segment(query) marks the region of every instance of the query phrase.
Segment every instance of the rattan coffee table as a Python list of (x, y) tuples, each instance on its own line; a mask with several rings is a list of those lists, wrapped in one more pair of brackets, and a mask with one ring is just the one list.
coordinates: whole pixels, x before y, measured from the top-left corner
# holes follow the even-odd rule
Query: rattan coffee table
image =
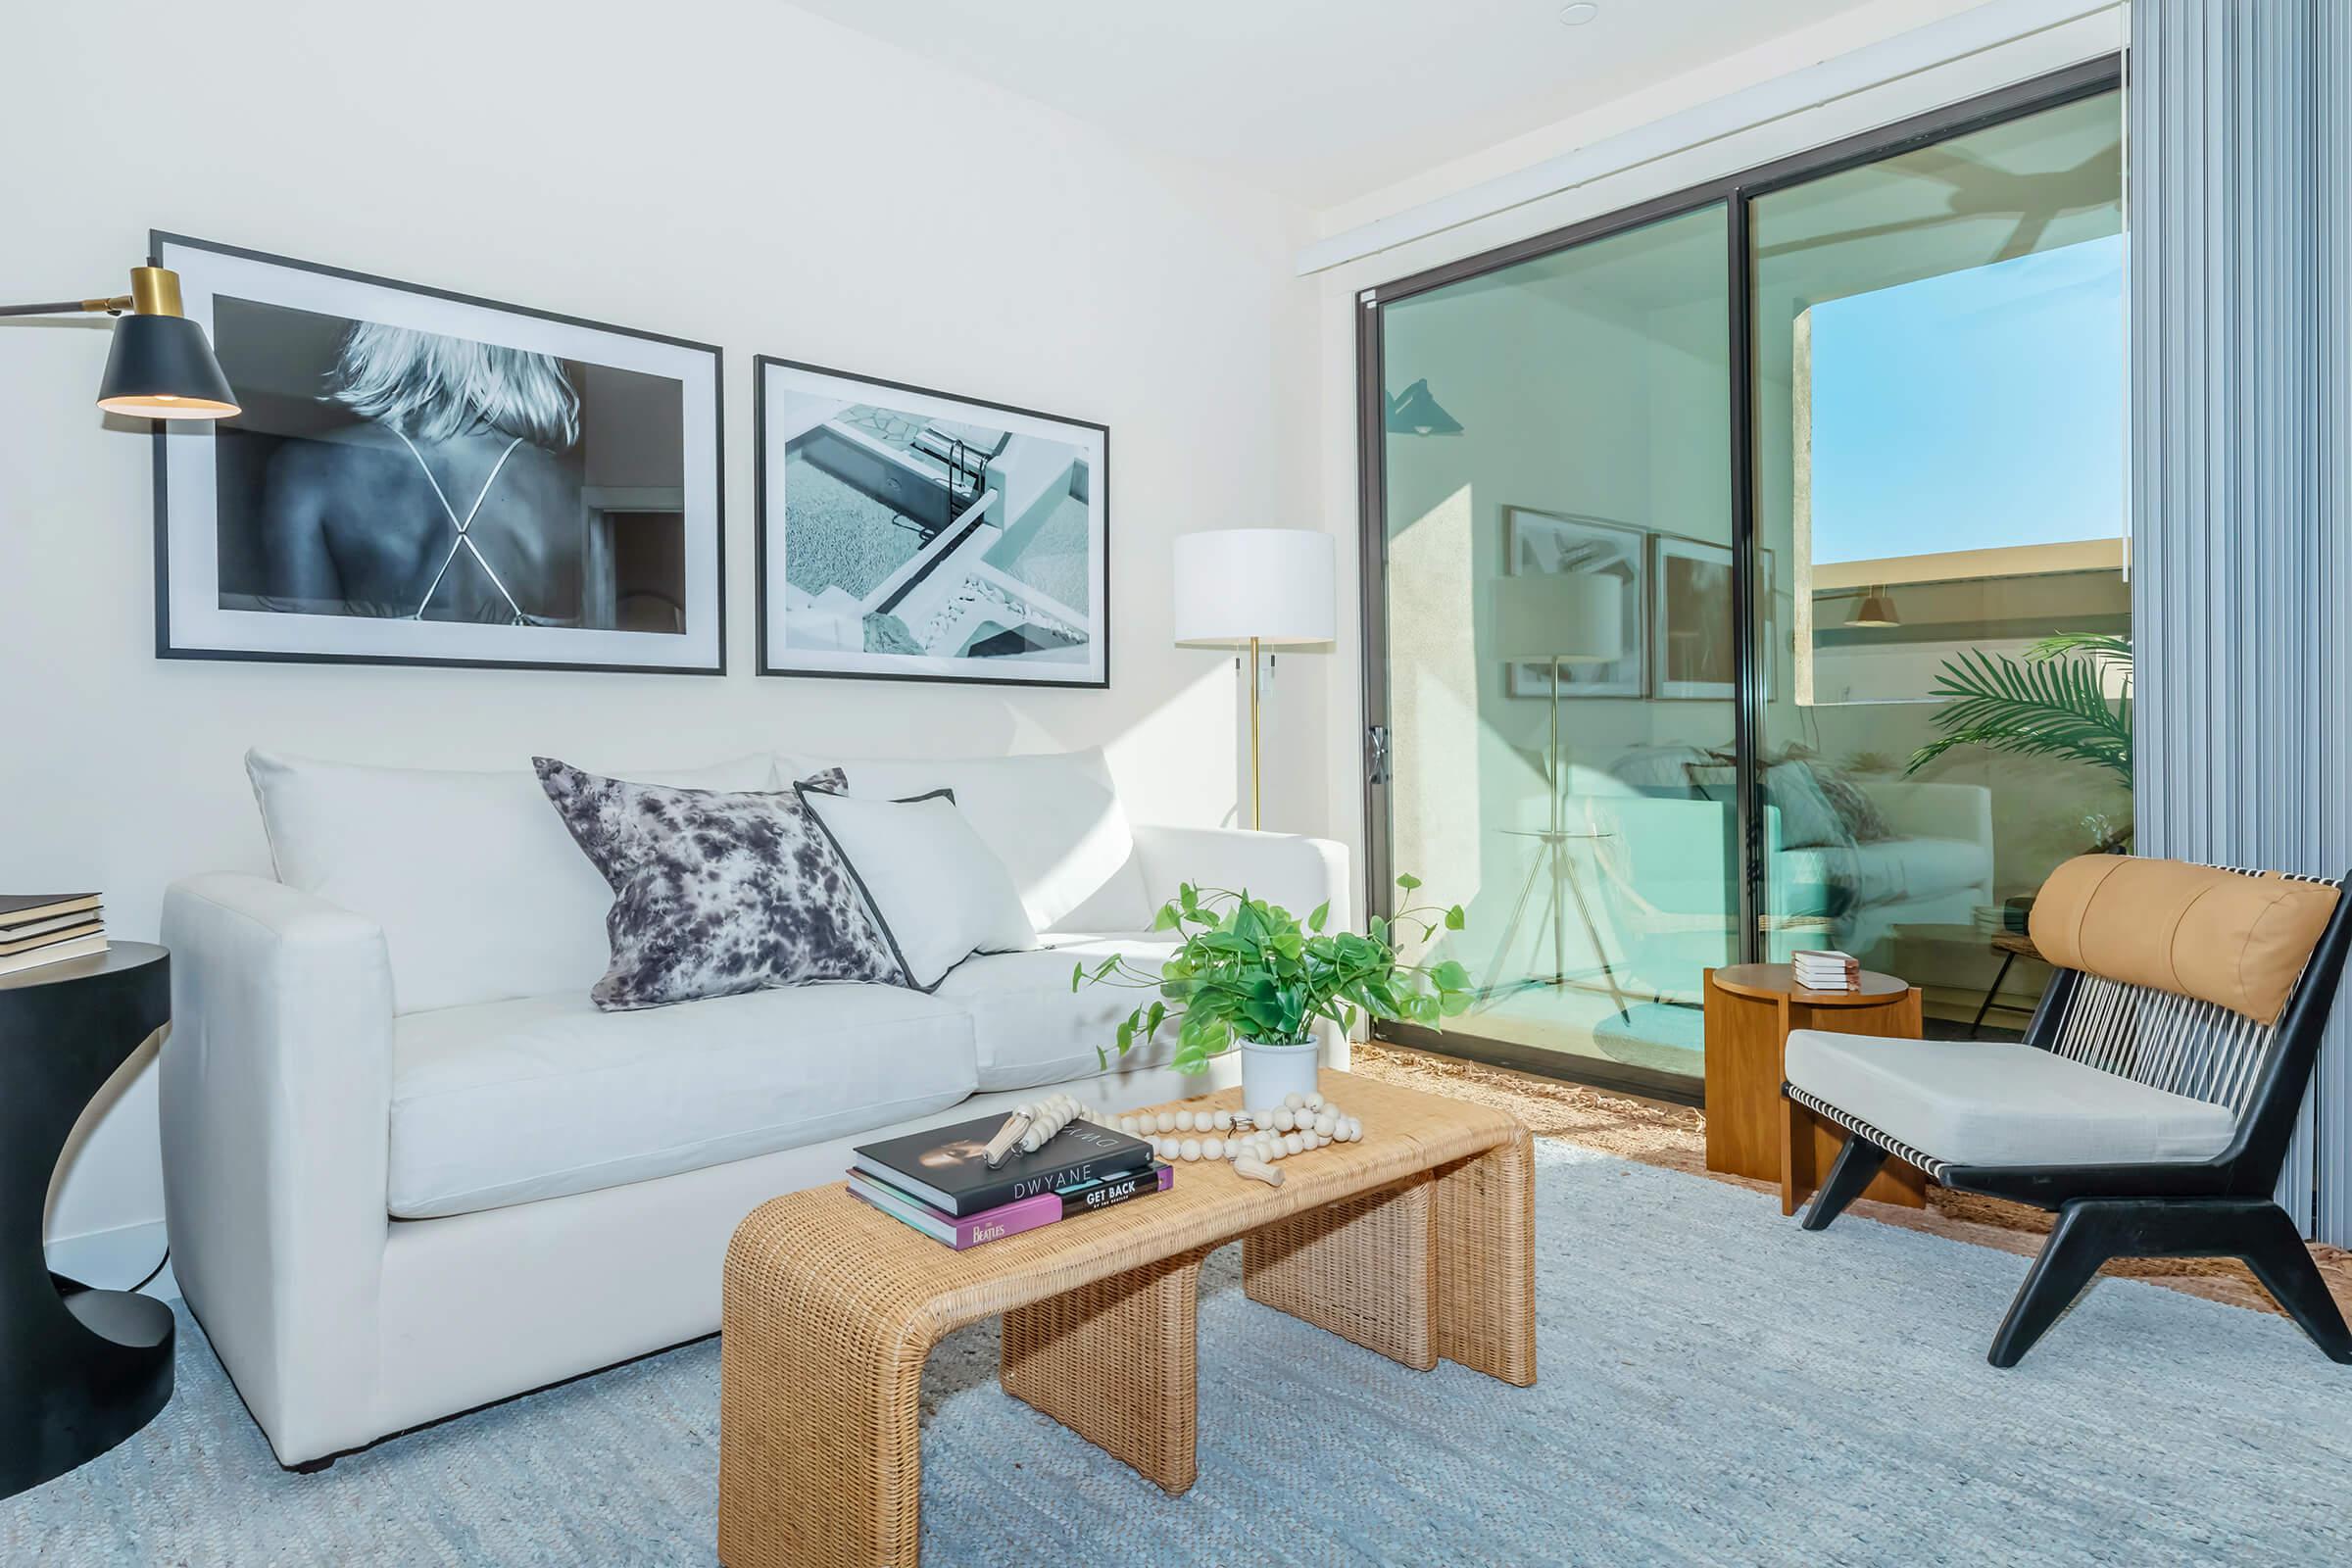
[[(1271, 1189), (1210, 1161), (1181, 1165), (1170, 1192), (957, 1253), (858, 1201), (841, 1183), (774, 1199), (754, 1211), (733, 1236), (724, 1271), (718, 1554), (725, 1566), (916, 1564), (919, 1547), (918, 1383), (931, 1346), (957, 1327), (1003, 1313), (1002, 1386), (1176, 1494), (1196, 1479), (1196, 1295), (1200, 1260), (1217, 1246), (1242, 1237), (1247, 1295), (1422, 1371), (1444, 1358), (1523, 1388), (1535, 1382), (1532, 1145), (1527, 1129), (1503, 1111), (1326, 1071), (1322, 1089), (1365, 1122), (1366, 1138), (1284, 1160), (1285, 1185)], [(1172, 1105), (1235, 1107), (1238, 1090)]]

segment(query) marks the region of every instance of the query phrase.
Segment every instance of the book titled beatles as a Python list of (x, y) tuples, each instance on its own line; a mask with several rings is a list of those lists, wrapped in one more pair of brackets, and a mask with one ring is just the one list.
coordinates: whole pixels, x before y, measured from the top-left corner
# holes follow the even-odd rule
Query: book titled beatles
[(1152, 1148), (1139, 1139), (1091, 1122), (1073, 1121), (1033, 1153), (1014, 1153), (994, 1171), (986, 1165), (986, 1145), (1004, 1122), (1000, 1114), (856, 1148), (851, 1173), (867, 1175), (951, 1216), (967, 1217), (1016, 1201), (1102, 1178), (1150, 1170), (1154, 1160)]
[(906, 1224), (959, 1250), (1039, 1228), (1066, 1218), (1166, 1191), (1172, 1184), (1173, 1168), (1158, 1163), (1147, 1170), (1084, 1183), (1055, 1192), (1048, 1192), (964, 1217), (945, 1213), (863, 1173), (852, 1172), (848, 1185), (853, 1195)]

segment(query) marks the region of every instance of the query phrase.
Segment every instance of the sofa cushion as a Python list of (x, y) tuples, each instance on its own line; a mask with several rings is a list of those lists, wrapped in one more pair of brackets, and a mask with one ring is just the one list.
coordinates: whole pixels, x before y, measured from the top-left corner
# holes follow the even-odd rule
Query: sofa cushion
[(1988, 846), (1962, 840), (1936, 838), (1899, 838), (1843, 847), (1819, 846), (1779, 851), (1771, 858), (1772, 882), (1786, 889), (1835, 890), (1839, 897), (1809, 900), (1791, 897), (1791, 912), (1810, 907), (1813, 912), (1839, 912), (1854, 906), (1873, 906), (1928, 899), (1990, 882), (1991, 858)]
[[(800, 802), (845, 863), (865, 911), (892, 955), (902, 981), (919, 991), (932, 992), (950, 970), (975, 954), (1021, 952), (1037, 947), (1037, 933), (1008, 872), (958, 809), (951, 793), (943, 789), (904, 801), (850, 797), (828, 784), (811, 781), (795, 786)], [(836, 769), (818, 779), (839, 779)]]
[[(384, 931), (398, 1009), (411, 1011), (588, 987), (604, 972), (609, 953), (604, 923), (612, 893), (576, 847), (529, 769), (474, 772), (385, 767), (313, 760), (255, 750), (246, 758), (279, 882), (375, 921)], [(631, 780), (711, 790), (763, 789), (772, 767), (765, 754), (693, 770), (628, 770)]]
[(976, 1087), (971, 1024), (952, 1005), (899, 987), (826, 984), (758, 992), (649, 1011), (601, 1013), (581, 987), (554, 995), (409, 1014), (394, 1024), (387, 1207), (402, 1219), (450, 1215), (642, 1181), (844, 1136), (953, 1105)]
[[(590, 993), (598, 1007), (616, 1010), (659, 1006), (767, 988), (826, 981), (894, 981), (901, 968), (861, 902), (850, 869), (796, 791), (687, 791), (599, 777), (543, 757), (535, 761), (541, 784), (568, 829), (614, 892), (607, 922), (612, 962)], [(813, 780), (837, 788), (842, 777), (836, 769)]]
[(1788, 1083), (1937, 1159), (1970, 1166), (2081, 1165), (2204, 1160), (2220, 1153), (2234, 1135), (2234, 1118), (2227, 1107), (2164, 1091), (2021, 1044), (1902, 1040), (1796, 1029), (1788, 1036), (1784, 1065)]
[[(1091, 969), (1116, 952), (1154, 975), (1177, 946), (1169, 933), (1128, 935), (1049, 934), (1038, 951), (972, 957), (950, 973), (937, 990), (938, 999), (958, 1007), (970, 1017), (979, 1084), (983, 1090), (1016, 1089), (1095, 1075), (1116, 1066), (1115, 1035), (1118, 1024), (1140, 1002), (1150, 1003), (1152, 992), (1108, 984), (1070, 987), (1073, 968), (1081, 962)], [(1176, 1030), (1170, 1025), (1152, 1047), (1137, 1047), (1127, 1058), (1131, 1063), (1159, 1065), (1172, 1057)], [(1097, 1053), (1111, 1053), (1108, 1067)]]
[(1100, 748), (1077, 753), (937, 760), (854, 760), (842, 762), (853, 796), (904, 799), (943, 788), (951, 790), (960, 810), (1010, 873), (1037, 931), (1113, 931), (1139, 929), (1149, 924), (1153, 911), (1131, 830)]

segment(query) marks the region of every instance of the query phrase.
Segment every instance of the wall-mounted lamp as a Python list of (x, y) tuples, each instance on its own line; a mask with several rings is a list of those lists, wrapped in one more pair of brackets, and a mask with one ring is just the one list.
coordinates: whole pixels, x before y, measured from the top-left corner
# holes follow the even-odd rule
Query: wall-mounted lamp
[(0, 306), (0, 317), (104, 314), (118, 318), (97, 402), (107, 412), (150, 418), (221, 418), (241, 413), (235, 396), (200, 327), (183, 316), (178, 275), (166, 268), (147, 266), (132, 269), (130, 295), (16, 306)]
[(1385, 426), (1388, 433), (1427, 436), (1460, 434), (1464, 427), (1441, 406), (1430, 392), (1427, 378), (1415, 381), (1402, 392), (1388, 399)]

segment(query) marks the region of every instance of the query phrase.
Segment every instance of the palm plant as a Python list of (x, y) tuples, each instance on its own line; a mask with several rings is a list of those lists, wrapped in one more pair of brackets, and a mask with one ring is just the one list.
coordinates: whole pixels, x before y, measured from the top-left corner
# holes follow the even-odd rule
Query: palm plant
[[(1952, 700), (1932, 715), (1931, 722), (1943, 733), (1914, 752), (1905, 772), (1914, 772), (1954, 747), (1975, 745), (2024, 756), (2061, 756), (2112, 772), (2128, 787), (2133, 778), (2131, 687), (2132, 645), (2128, 636), (2099, 633), (2064, 633), (2035, 641), (2021, 660), (1972, 649), (1944, 662), (1932, 694)], [(2114, 664), (2123, 667), (2123, 698), (2112, 705), (2106, 695), (2106, 669)]]

